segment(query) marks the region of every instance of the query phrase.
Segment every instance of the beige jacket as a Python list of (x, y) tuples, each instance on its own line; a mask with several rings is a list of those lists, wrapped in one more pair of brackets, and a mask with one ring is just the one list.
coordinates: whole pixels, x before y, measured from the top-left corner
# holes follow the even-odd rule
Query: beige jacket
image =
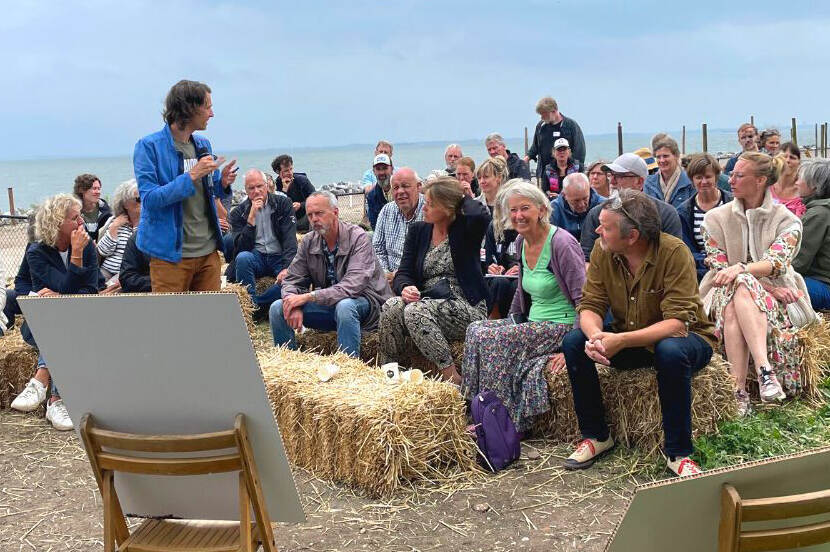
[[(761, 206), (755, 209), (745, 210), (742, 200), (738, 199), (715, 208), (706, 213), (703, 224), (709, 234), (726, 253), (729, 265), (762, 261), (765, 254), (775, 240), (785, 231), (795, 228), (802, 230), (801, 221), (783, 205), (775, 204), (768, 188)], [(789, 265), (785, 271), (774, 278), (766, 278), (772, 285), (803, 291), (803, 296), (796, 304), (788, 306), (793, 324), (797, 326), (805, 325), (815, 319), (816, 315), (811, 306), (808, 293), (802, 276)], [(710, 269), (703, 278), (700, 285), (700, 293), (702, 297), (708, 297), (713, 287), (711, 282), (718, 270)], [(799, 243), (794, 254), (798, 253)], [(801, 313), (793, 312), (797, 308)]]

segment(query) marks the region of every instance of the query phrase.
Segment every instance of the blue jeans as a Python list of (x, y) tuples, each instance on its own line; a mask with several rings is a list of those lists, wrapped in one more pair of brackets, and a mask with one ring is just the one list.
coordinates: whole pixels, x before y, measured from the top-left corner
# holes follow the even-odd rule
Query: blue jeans
[[(712, 354), (712, 347), (698, 335), (691, 333), (686, 337), (662, 339), (656, 343), (653, 353), (644, 348), (623, 349), (610, 359), (612, 367), (619, 369), (629, 369), (653, 366), (657, 373), (658, 392), (662, 413), (666, 455), (670, 457), (687, 456), (693, 452), (691, 437), (691, 377), (708, 363)], [(603, 441), (607, 439), (609, 434), (597, 371), (595, 364), (585, 353), (586, 335), (578, 328), (565, 335), (562, 346), (571, 385), (576, 413), (583, 438), (591, 438)]]
[(223, 246), (223, 254), (226, 260), (233, 258), (234, 246), (234, 242), (233, 235), (230, 231), (222, 236)]
[(813, 309), (816, 310), (826, 310), (830, 309), (830, 285), (822, 281), (812, 278), (804, 278)]
[[(345, 353), (355, 358), (359, 357), (361, 336), (361, 322), (368, 316), (370, 309), (368, 300), (362, 296), (354, 299), (347, 298), (342, 300), (332, 307), (318, 305), (314, 303), (307, 303), (302, 307), (303, 315), (303, 325), (308, 328), (324, 331), (337, 331), (338, 348)], [(296, 351), (297, 347), (294, 330), (287, 324), (283, 314), (282, 299), (276, 301), (271, 305), (269, 313), (271, 332), (276, 346), (286, 345)]]
[(280, 284), (275, 284), (261, 294), (257, 296), (255, 282), (257, 278), (265, 276), (277, 276), (282, 269), (282, 254), (264, 254), (256, 250), (239, 252), (235, 260), (235, 271), (236, 281), (246, 286), (255, 305), (266, 307), (270, 306), (273, 302), (281, 297), (281, 288)]

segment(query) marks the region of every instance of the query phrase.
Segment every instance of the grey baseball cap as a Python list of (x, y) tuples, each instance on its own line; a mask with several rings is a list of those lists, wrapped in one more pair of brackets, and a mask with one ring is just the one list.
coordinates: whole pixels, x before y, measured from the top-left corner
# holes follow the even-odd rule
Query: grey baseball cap
[(603, 167), (604, 170), (616, 173), (632, 173), (645, 179), (648, 177), (648, 169), (644, 159), (633, 153), (625, 153), (618, 157), (611, 163), (605, 164)]

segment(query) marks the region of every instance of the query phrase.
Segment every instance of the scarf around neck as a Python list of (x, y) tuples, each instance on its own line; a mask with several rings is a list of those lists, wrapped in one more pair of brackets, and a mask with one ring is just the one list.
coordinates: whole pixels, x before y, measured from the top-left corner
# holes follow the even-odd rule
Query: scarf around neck
[(682, 170), (679, 164), (675, 171), (669, 179), (668, 182), (664, 181), (662, 173), (658, 171), (659, 181), (660, 186), (664, 196), (664, 200), (669, 203), (671, 195), (672, 194), (679, 180), (680, 175)]

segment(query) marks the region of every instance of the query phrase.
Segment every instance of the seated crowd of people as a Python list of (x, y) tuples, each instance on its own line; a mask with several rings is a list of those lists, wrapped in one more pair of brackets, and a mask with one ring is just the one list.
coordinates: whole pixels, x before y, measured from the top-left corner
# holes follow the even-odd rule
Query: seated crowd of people
[[(566, 370), (583, 439), (563, 465), (569, 469), (585, 469), (614, 447), (603, 405), (596, 363), (619, 368), (655, 367), (669, 469), (680, 476), (699, 472), (691, 456), (691, 379), (718, 351), (730, 362), (736, 403), (742, 417), (752, 412), (746, 381), (751, 366), (759, 385), (761, 402), (773, 403), (802, 392), (797, 330), (816, 319), (816, 310), (830, 308), (830, 159), (802, 160), (799, 148), (767, 130), (760, 138), (753, 125), (742, 124), (737, 133), (743, 150), (722, 168), (715, 158), (703, 152), (683, 158), (674, 138), (660, 133), (649, 147), (585, 166), (585, 141), (577, 122), (561, 114), (553, 98), (542, 98), (536, 107), (541, 119), (526, 158), (509, 151), (499, 133), (488, 134), (483, 143), (489, 156), (478, 165), (454, 143), (446, 148), (443, 167), (422, 180), (412, 167), (394, 167), (392, 143), (379, 141), (363, 181), (368, 229), (341, 219), (336, 195), (315, 190), (305, 173), (294, 172), (292, 157), (280, 154), (272, 163), (275, 179), (256, 167), (244, 173), (245, 201), (229, 208), (224, 204), (237, 170), (210, 154), (210, 143), (192, 132), (203, 129), (211, 115), (209, 87), (182, 80), (189, 89), (168, 94), (164, 130), (139, 140), (134, 157), (136, 179), (115, 189), (111, 208), (101, 197), (101, 179), (88, 174), (77, 177), (73, 195), (52, 196), (38, 209), (30, 244), (12, 290), (6, 291), (2, 322), (9, 327), (20, 313), (15, 297), (28, 294), (194, 291), (219, 288), (219, 251), (227, 262), (226, 279), (246, 285), (256, 307), (256, 319), (268, 318), (274, 345), (297, 348), (296, 332), (306, 328), (337, 332), (337, 345), (346, 354), (359, 357), (363, 332), (378, 330), (380, 361), (406, 363), (407, 337), (436, 369), (436, 375), (459, 388), (468, 401), (485, 389), (497, 393), (520, 432), (530, 430), (536, 417), (549, 409), (546, 371)], [(58, 430), (73, 427), (42, 355), (35, 375), (11, 407), (30, 412), (50, 397), (46, 415)], [(201, 92), (203, 115), (178, 105)], [(185, 171), (175, 175), (163, 158), (179, 155)], [(270, 288), (257, 292), (256, 281), (266, 275), (275, 278)], [(460, 363), (450, 345), (465, 341)], [(528, 161), (537, 160), (534, 183)], [(24, 324), (27, 342), (37, 345)], [(298, 243), (297, 232), (308, 232)]]

